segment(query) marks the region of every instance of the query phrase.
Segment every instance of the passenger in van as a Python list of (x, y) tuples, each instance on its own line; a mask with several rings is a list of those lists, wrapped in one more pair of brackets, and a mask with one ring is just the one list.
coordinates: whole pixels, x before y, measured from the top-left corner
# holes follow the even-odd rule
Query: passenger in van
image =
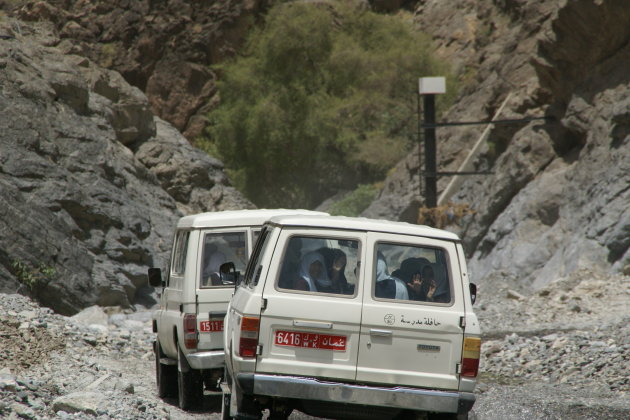
[(375, 296), (379, 298), (398, 299), (405, 300), (409, 300), (409, 294), (406, 286), (403, 280), (388, 274), (388, 267), (385, 259), (380, 252), (377, 258), (376, 277), (375, 292)]
[(216, 285), (221, 285), (222, 283), (219, 271), (221, 266), (227, 259), (224, 253), (218, 250), (217, 246), (214, 244), (208, 244), (204, 250), (206, 263), (204, 267), (202, 279), (203, 279), (203, 286)]
[(289, 289), (293, 288), (295, 279), (299, 276), (300, 268), (300, 253), (302, 246), (302, 240), (297, 237), (290, 238), (290, 241), (285, 254), (278, 285), (281, 288)]
[(343, 294), (354, 294), (354, 285), (349, 284), (345, 275), (345, 271), (347, 263), (347, 259), (346, 255), (342, 250), (334, 248), (323, 247), (317, 251), (323, 256), (326, 262), (327, 273), (332, 282), (330, 288), (326, 291), (330, 293)]
[(412, 257), (404, 260), (402, 262), (399, 269), (395, 270), (392, 275), (401, 279), (407, 284), (411, 283), (414, 275), (422, 271), (423, 267), (428, 264), (430, 264), (429, 260), (423, 257)]
[(431, 264), (423, 265), (422, 271), (413, 275), (411, 282), (407, 284), (411, 291), (412, 299), (431, 302), (446, 303), (450, 301), (450, 293), (447, 281), (444, 279), (438, 282), (436, 279), (434, 268)]
[(300, 277), (294, 282), (294, 289), (309, 291), (320, 291), (325, 292), (331, 288), (332, 282), (328, 276), (326, 266), (325, 259), (322, 254), (316, 251), (312, 251), (304, 255), (300, 267)]
[(450, 287), (447, 274), (443, 265), (439, 264), (434, 264), (432, 265), (435, 276), (435, 280), (436, 286), (435, 291), (431, 297), (432, 301), (442, 303), (447, 303), (451, 301), (450, 291)]

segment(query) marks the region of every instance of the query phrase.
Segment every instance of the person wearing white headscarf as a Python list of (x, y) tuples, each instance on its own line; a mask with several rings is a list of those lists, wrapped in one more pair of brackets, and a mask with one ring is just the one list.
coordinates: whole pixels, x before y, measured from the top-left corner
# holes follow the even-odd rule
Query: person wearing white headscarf
[(396, 277), (389, 275), (386, 261), (380, 254), (377, 259), (376, 274), (375, 296), (379, 298), (384, 298), (405, 300), (409, 300), (409, 294), (404, 281)]
[(302, 259), (300, 267), (300, 277), (296, 280), (294, 288), (299, 290), (314, 291), (327, 291), (327, 289), (331, 287), (332, 282), (328, 276), (326, 268), (325, 260), (322, 254), (315, 251), (313, 251), (306, 254)]
[(203, 276), (206, 281), (206, 285), (211, 284), (215, 285), (217, 284), (221, 284), (219, 271), (221, 266), (227, 259), (224, 253), (220, 251), (216, 251), (212, 253), (204, 269)]

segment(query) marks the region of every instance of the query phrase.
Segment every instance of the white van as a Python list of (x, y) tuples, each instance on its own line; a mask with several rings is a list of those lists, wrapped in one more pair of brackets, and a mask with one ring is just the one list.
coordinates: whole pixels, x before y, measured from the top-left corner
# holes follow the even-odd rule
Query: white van
[(239, 280), (225, 319), (226, 375), (220, 386), (223, 391), (222, 418), (261, 418), (262, 411), (268, 409), (270, 419), (286, 419), (294, 408), (317, 417), (346, 419), (353, 418), (385, 419), (408, 413), (457, 419), (467, 418), (473, 404), (480, 349), (480, 326), (472, 309), (477, 287), (469, 283), (462, 245), (456, 234), (424, 226), (360, 218), (314, 216), (273, 217), (263, 228), (243, 278)]
[[(203, 399), (204, 384), (209, 389), (217, 388), (217, 383), (223, 372), (224, 361), (223, 340), (223, 324), (227, 306), (234, 290), (234, 272), (244, 271), (249, 255), (264, 222), (274, 216), (292, 214), (326, 214), (304, 210), (275, 209), (271, 210), (245, 210), (204, 213), (179, 218), (175, 232), (169, 269), (164, 279), (159, 268), (149, 268), (149, 285), (161, 288), (160, 308), (153, 313), (153, 329), (157, 334), (154, 349), (156, 356), (156, 377), (159, 397), (178, 396), (181, 409), (191, 409), (199, 405)], [(229, 275), (220, 273), (219, 268), (227, 260), (234, 264), (233, 273)]]

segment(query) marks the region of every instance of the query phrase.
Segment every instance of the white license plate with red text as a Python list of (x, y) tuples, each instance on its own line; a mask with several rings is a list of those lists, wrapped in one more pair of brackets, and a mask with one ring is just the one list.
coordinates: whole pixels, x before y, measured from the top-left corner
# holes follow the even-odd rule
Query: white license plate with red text
[(295, 331), (287, 331), (279, 330), (275, 332), (274, 341), (275, 345), (282, 346), (329, 350), (342, 351), (346, 350), (347, 337), (342, 335), (336, 335), (312, 333)]
[(204, 321), (200, 321), (200, 331), (201, 333), (210, 332), (220, 332), (224, 330), (224, 321), (222, 320), (208, 320)]

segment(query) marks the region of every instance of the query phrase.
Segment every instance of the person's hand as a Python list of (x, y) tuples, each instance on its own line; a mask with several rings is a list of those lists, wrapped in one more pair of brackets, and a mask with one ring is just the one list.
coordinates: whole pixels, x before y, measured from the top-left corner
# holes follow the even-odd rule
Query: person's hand
[(408, 287), (412, 290), (417, 294), (421, 294), (422, 284), (423, 282), (420, 274), (419, 273), (415, 274), (414, 274), (412, 278), (412, 282), (408, 283), (407, 282)]
[(429, 289), (427, 293), (427, 300), (432, 300), (437, 287), (436, 284), (435, 280), (432, 280), (429, 285)]

